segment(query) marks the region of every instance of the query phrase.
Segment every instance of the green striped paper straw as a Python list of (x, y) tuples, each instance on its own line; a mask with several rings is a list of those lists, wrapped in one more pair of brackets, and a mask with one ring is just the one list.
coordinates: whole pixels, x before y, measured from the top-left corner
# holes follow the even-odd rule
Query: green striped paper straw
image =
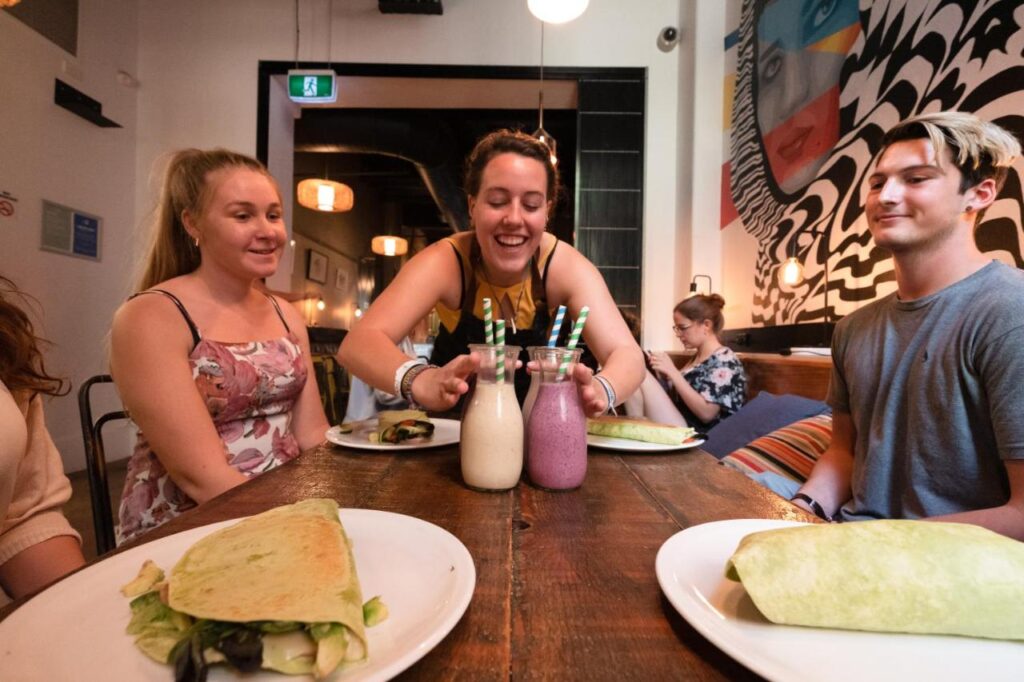
[[(572, 350), (576, 348), (589, 312), (588, 306), (583, 306), (571, 332), (567, 344), (567, 349)], [(566, 355), (558, 369), (559, 376), (564, 376), (568, 368), (570, 355)]]
[(485, 341), (486, 345), (494, 345), (493, 318), (491, 298), (484, 298), (483, 301), (484, 321)]
[(503, 384), (505, 379), (505, 319), (500, 319), (495, 322), (496, 367), (495, 381), (499, 384)]
[(547, 344), (548, 347), (556, 347), (566, 310), (566, 305), (560, 305), (557, 310)]

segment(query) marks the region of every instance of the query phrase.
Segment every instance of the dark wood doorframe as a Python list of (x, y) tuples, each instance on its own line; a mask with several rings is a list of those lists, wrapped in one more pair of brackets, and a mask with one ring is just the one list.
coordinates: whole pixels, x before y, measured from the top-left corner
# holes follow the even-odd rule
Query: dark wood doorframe
[[(575, 80), (579, 87), (575, 173), (573, 196), (577, 248), (595, 264), (602, 273), (615, 300), (624, 308), (640, 314), (642, 267), (644, 180), (644, 136), (646, 113), (646, 69), (637, 67), (556, 67), (544, 66), (544, 78), (551, 80)], [(539, 67), (464, 65), (426, 65), (300, 62), (300, 68), (332, 68), (339, 76), (396, 77), (433, 79), (494, 79), (539, 80)], [(266, 164), (268, 158), (271, 78), (297, 66), (292, 61), (260, 61), (258, 72), (258, 92), (256, 156)]]

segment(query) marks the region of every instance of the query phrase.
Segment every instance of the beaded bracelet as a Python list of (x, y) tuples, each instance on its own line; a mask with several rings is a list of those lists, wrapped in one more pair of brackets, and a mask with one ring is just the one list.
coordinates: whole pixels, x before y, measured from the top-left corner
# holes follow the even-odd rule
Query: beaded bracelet
[(617, 397), (613, 387), (608, 379), (599, 375), (594, 375), (594, 379), (602, 386), (605, 392), (607, 401), (606, 412), (611, 411), (615, 406)]
[(416, 377), (423, 372), (429, 369), (437, 369), (438, 365), (420, 363), (407, 370), (400, 383), (400, 395), (408, 401), (411, 407), (415, 407), (416, 403), (413, 397), (412, 390), (413, 383)]
[(408, 360), (400, 365), (396, 370), (394, 378), (394, 386), (393, 395), (398, 396), (402, 396), (402, 381), (409, 370), (418, 365), (423, 365), (427, 364), (424, 360), (417, 358), (415, 359)]

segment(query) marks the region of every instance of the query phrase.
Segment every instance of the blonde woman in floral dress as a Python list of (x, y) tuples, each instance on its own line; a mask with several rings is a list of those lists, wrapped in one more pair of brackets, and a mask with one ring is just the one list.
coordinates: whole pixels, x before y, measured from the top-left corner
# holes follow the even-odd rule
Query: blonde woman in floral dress
[(302, 450), (321, 443), (328, 426), (315, 383), (305, 325), (297, 310), (263, 291), (257, 283), (276, 271), (287, 238), (278, 186), (259, 161), (225, 150), (191, 150), (179, 151), (169, 162), (157, 211), (153, 242), (137, 292), (115, 314), (112, 333), (111, 371), (125, 405), (140, 431), (129, 465), (120, 508), (119, 542), (130, 539), (221, 493), (298, 456)]

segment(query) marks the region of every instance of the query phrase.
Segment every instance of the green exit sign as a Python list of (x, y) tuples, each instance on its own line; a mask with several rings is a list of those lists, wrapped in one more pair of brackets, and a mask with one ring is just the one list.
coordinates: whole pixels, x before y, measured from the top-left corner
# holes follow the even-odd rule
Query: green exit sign
[(337, 95), (337, 85), (335, 72), (331, 70), (295, 70), (288, 71), (288, 93), (291, 100), (301, 103), (332, 103), (336, 101)]

